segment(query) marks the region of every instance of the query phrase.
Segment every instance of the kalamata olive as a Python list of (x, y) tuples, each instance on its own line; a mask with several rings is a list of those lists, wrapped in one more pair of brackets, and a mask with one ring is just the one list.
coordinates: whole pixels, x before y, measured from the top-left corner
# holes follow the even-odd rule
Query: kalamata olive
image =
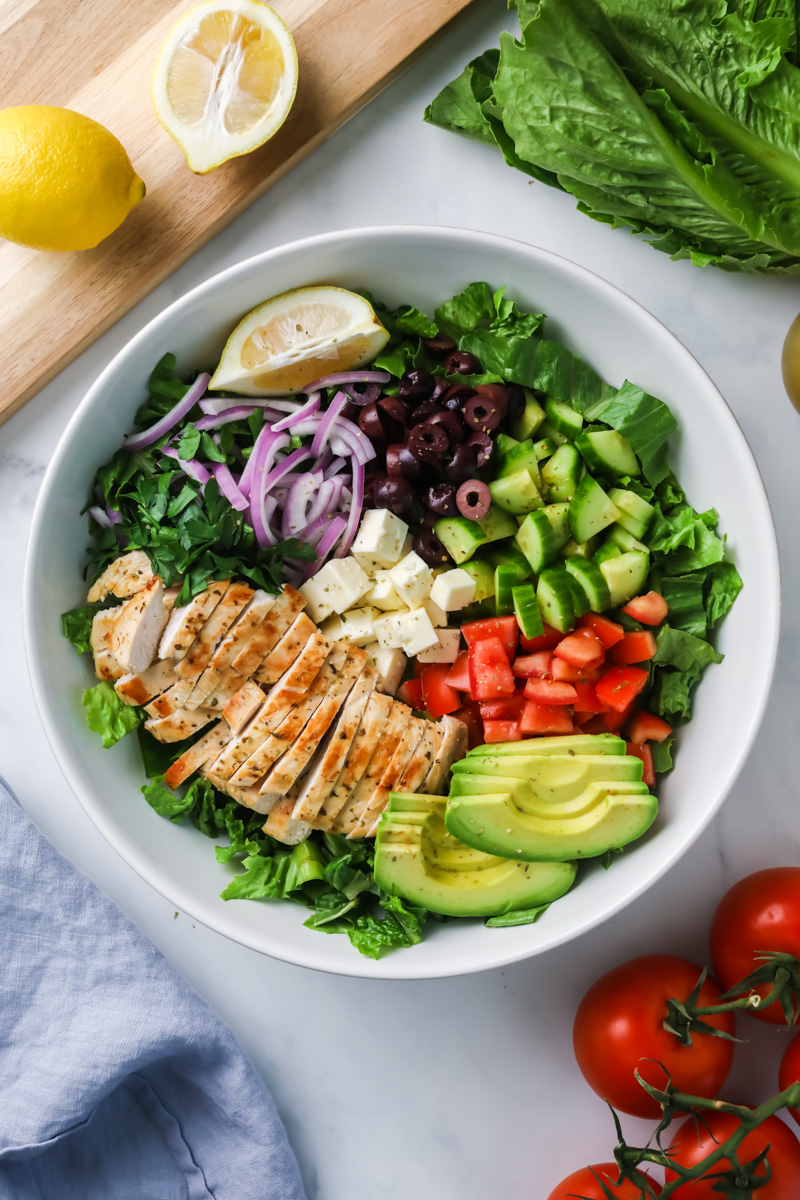
[(455, 349), (456, 345), (455, 341), (444, 334), (440, 334), (433, 338), (423, 339), (424, 345), (433, 356), (440, 357)]
[(405, 444), (392, 444), (386, 448), (386, 473), (393, 478), (402, 477), (415, 482), (420, 479), (422, 472), (421, 464)]
[(454, 350), (444, 359), (444, 367), (447, 374), (473, 375), (481, 372), (481, 364), (475, 356), (466, 351)]
[(417, 524), (426, 529), (432, 529), (439, 518), (439, 514), (429, 508), (425, 507), (422, 519)]
[(507, 385), (508, 410), (507, 415), (512, 420), (517, 419), (523, 413), (525, 406), (525, 394), (522, 387), (517, 384), (512, 383)]
[(380, 394), (380, 384), (372, 382), (365, 382), (363, 383), (354, 383), (342, 385), (341, 389), (350, 397), (352, 402), (357, 406), (362, 406), (367, 404), (376, 402)]
[(445, 410), (437, 412), (426, 418), (425, 423), (436, 425), (444, 429), (448, 438), (449, 446), (452, 448), (466, 439), (467, 433), (463, 422), (457, 413)]
[(432, 392), (435, 382), (434, 376), (424, 368), (417, 368), (406, 372), (400, 378), (398, 388), (398, 395), (404, 398), (417, 399), (427, 398)]
[(428, 511), (419, 498), (415, 495), (409, 508), (403, 515), (403, 519), (410, 525), (415, 527), (422, 526), (426, 515)]
[(465, 424), (470, 428), (477, 431), (488, 433), (498, 427), (505, 410), (505, 397), (503, 403), (502, 410), (494, 401), (483, 395), (478, 394), (465, 403), (463, 415)]
[(432, 400), (425, 400), (414, 408), (411, 413), (410, 422), (411, 426), (418, 424), (436, 413), (443, 412), (442, 405)]
[(387, 477), (375, 483), (373, 490), (373, 496), (376, 507), (388, 509), (396, 515), (406, 513), (410, 507), (414, 498), (413, 490), (410, 483), (402, 477)]
[(382, 397), (378, 402), (378, 407), (383, 415), (396, 422), (404, 428), (408, 427), (410, 420), (410, 410), (409, 405), (405, 403), (397, 396)]
[(504, 417), (508, 409), (508, 387), (503, 383), (489, 383), (476, 385), (475, 391), (477, 395), (485, 397), (489, 402), (497, 407), (501, 412)]
[(456, 501), (458, 509), (462, 516), (474, 520), (480, 520), (488, 513), (491, 503), (491, 494), (487, 484), (477, 479), (472, 479), (461, 484), (456, 494)]
[(408, 436), (408, 447), (412, 454), (422, 462), (435, 463), (439, 461), (448, 449), (448, 440), (445, 431), (437, 426), (421, 423), (412, 428)]
[(358, 418), (358, 425), (362, 432), (373, 442), (382, 442), (386, 440), (380, 413), (377, 403), (373, 402), (359, 409)]
[(440, 516), (455, 516), (457, 511), (456, 500), (456, 488), (452, 483), (440, 482), (430, 487), (425, 494), (424, 501), (428, 508)]
[(368, 467), (365, 474), (364, 495), (364, 503), (366, 507), (374, 507), (374, 501), (373, 492), (376, 484), (382, 481), (386, 478), (386, 472), (382, 467), (375, 465), (374, 460)]
[(457, 384), (452, 386), (442, 395), (440, 403), (449, 411), (461, 411), (467, 401), (476, 394), (474, 389), (466, 385)]
[(494, 451), (495, 445), (491, 437), (485, 433), (480, 431), (470, 435), (467, 440), (466, 446), (474, 450), (477, 455), (477, 466), (481, 468), (491, 461)]
[(478, 467), (478, 452), (477, 448), (468, 444), (457, 445), (451, 456), (443, 462), (443, 471), (446, 478), (454, 483), (459, 484), (473, 477)]
[(340, 416), (353, 422), (357, 422), (358, 419), (359, 409), (351, 400), (347, 400), (340, 411)]
[(429, 399), (437, 400), (452, 386), (447, 378), (443, 376), (437, 376), (435, 382), (433, 390)]
[(450, 562), (450, 558), (441, 541), (433, 530), (421, 530), (413, 539), (412, 548), (430, 567), (440, 567), (446, 565)]

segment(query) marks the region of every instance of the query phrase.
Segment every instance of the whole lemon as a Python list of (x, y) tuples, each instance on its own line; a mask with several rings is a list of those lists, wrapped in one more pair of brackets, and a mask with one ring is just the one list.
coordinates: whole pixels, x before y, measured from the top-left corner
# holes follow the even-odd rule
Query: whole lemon
[(93, 248), (120, 225), (133, 207), (144, 198), (145, 185), (135, 172), (125, 150), (116, 137), (94, 120), (65, 108), (41, 105), (29, 105), (0, 109), (0, 237), (40, 250), (67, 251)]

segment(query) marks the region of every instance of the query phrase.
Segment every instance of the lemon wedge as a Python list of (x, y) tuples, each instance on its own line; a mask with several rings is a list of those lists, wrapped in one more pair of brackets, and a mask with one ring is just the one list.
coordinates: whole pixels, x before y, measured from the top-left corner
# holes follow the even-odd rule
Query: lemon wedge
[(286, 394), (302, 390), (305, 384), (328, 373), (356, 369), (369, 364), (385, 345), (390, 336), (365, 298), (347, 290), (332, 286), (316, 286), (291, 290), (266, 301), (246, 315), (231, 334), (209, 388), (257, 396)]
[(208, 0), (184, 14), (171, 31), (157, 55), (152, 82), (153, 103), (159, 121), (182, 149), (193, 172), (204, 174), (233, 157), (249, 153), (272, 137), (284, 122), (294, 101), (298, 75), (297, 55), (292, 35), (275, 10), (258, 0)]

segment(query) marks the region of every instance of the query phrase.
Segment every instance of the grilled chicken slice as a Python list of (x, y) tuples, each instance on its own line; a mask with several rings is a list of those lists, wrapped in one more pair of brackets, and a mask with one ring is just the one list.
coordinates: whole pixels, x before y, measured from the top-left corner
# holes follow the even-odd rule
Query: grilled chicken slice
[(264, 703), (264, 694), (258, 686), (249, 681), (244, 681), (240, 689), (232, 696), (223, 709), (223, 715), (234, 734), (239, 733)]
[(159, 646), (159, 658), (181, 660), (186, 654), (200, 631), (230, 584), (230, 580), (210, 582), (206, 589), (194, 597), (188, 605), (173, 609)]
[(393, 699), (375, 690), (370, 697), (360, 724), (352, 743), (341, 773), (315, 820), (315, 827), (329, 830), (346, 803), (352, 791), (363, 777), (377, 744), (383, 735), (393, 707)]
[(253, 589), (244, 584), (232, 583), (228, 587), (178, 665), (177, 672), (179, 677), (176, 685), (175, 700), (181, 706), (185, 706), (198, 680), (209, 663), (217, 647), (253, 595)]
[(110, 642), (111, 634), (121, 610), (121, 606), (99, 611), (94, 615), (90, 639), (93, 654), (96, 677), (102, 680), (109, 681), (117, 679), (126, 674), (125, 669), (117, 660), (110, 649)]
[(115, 688), (118, 696), (126, 703), (133, 706), (142, 706), (167, 690), (175, 682), (175, 664), (169, 660), (159, 660), (143, 672), (136, 674), (129, 673), (118, 679)]
[(108, 646), (110, 652), (127, 672), (140, 673), (149, 667), (155, 657), (159, 640), (169, 617), (169, 613), (163, 602), (163, 586), (158, 576), (152, 576), (148, 584), (122, 605), (109, 635)]
[(263, 793), (272, 793), (285, 796), (294, 788), (331, 725), (367, 661), (367, 655), (354, 646), (347, 656), (347, 660), (338, 677), (327, 690), (319, 706), (291, 747), (278, 761), (269, 773), (260, 790)]
[(378, 681), (378, 672), (372, 667), (367, 667), (360, 675), (341, 710), (335, 725), (331, 728), (315, 754), (301, 784), (293, 813), (294, 818), (314, 821), (340, 775), (369, 699)]
[(175, 789), (197, 771), (211, 758), (216, 756), (231, 736), (231, 729), (224, 719), (219, 721), (209, 730), (169, 767), (165, 774), (164, 779), (168, 787)]
[[(389, 791), (408, 792), (413, 793), (420, 790), (443, 743), (444, 733), (438, 725), (426, 720), (423, 735), (411, 756), (400, 779)], [(389, 797), (387, 792), (380, 807), (377, 794), (365, 812), (359, 825), (350, 837), (374, 836)]]
[(102, 573), (90, 588), (87, 598), (88, 603), (94, 603), (104, 600), (110, 593), (120, 598), (126, 598), (132, 596), (148, 584), (154, 576), (148, 555), (143, 550), (133, 550), (114, 560)]
[(311, 826), (303, 821), (297, 820), (292, 817), (292, 812), (294, 805), (294, 800), (290, 798), (285, 798), (278, 801), (272, 809), (268, 818), (263, 827), (263, 831), (287, 845), (296, 845), (307, 839), (311, 831)]
[(265, 814), (269, 813), (273, 801), (259, 795), (258, 789), (254, 787), (248, 788), (239, 788), (227, 781), (221, 781), (214, 775), (213, 766), (206, 765), (201, 770), (201, 774), (211, 782), (213, 786), (229, 795), (238, 802), (256, 812)]
[(191, 711), (181, 708), (168, 715), (149, 719), (145, 723), (145, 729), (162, 742), (172, 742), (184, 740), (192, 735), (217, 718), (218, 714), (212, 710), (204, 709), (199, 709)]
[(153, 718), (170, 716), (182, 706), (176, 702), (177, 688), (174, 683), (171, 687), (144, 706), (148, 716)]
[[(386, 727), (371, 756), (365, 771), (360, 780), (350, 793), (344, 806), (332, 826), (332, 832), (348, 834), (355, 829), (367, 804), (381, 781), (401, 743), (406, 735), (412, 718), (410, 709), (403, 703), (392, 701)], [(418, 739), (419, 734), (414, 726), (413, 732)]]
[(333, 649), (334, 643), (318, 632), (314, 632), (292, 665), (273, 686), (268, 695), (268, 703), (274, 708), (283, 707), (294, 703), (305, 694), (319, 673), (326, 659)]
[(277, 597), (266, 616), (247, 644), (233, 660), (231, 664), (236, 672), (244, 678), (250, 678), (291, 627), (305, 607), (306, 601), (302, 595), (287, 585)]
[(216, 696), (212, 703), (212, 695), (219, 689), (224, 691), (230, 687), (228, 698), (237, 690), (243, 679), (231, 666), (233, 660), (247, 644), (255, 631), (260, 625), (273, 605), (275, 599), (263, 591), (257, 590), (215, 650), (210, 662), (197, 681), (191, 694), (186, 703), (186, 707), (195, 708), (203, 705), (222, 708), (221, 696)]
[(453, 716), (445, 715), (439, 723), (443, 736), (441, 745), (434, 759), (430, 772), (423, 782), (425, 790), (429, 795), (440, 795), (445, 793), (452, 764), (466, 755), (468, 748), (468, 730), (464, 723)]
[(419, 754), (425, 738), (426, 720), (411, 717), (409, 712), (410, 718), (392, 757), (380, 778), (367, 783), (366, 776), (359, 788), (364, 799), (358, 808), (355, 795), (351, 798), (354, 821), (345, 831), (350, 839), (364, 836), (386, 806), (390, 793), (394, 790), (399, 790), (401, 780), (410, 764)]
[(302, 652), (310, 638), (319, 632), (317, 628), (307, 615), (301, 612), (252, 675), (255, 681), (266, 688), (272, 683), (276, 682), (288, 669)]

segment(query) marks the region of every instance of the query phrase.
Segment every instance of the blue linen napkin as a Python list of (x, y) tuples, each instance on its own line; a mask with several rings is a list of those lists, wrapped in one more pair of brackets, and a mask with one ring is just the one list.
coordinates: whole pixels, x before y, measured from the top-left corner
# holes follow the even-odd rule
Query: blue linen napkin
[(297, 1165), (268, 1092), (227, 1028), (176, 973), (161, 954), (125, 916), (47, 842), (0, 783), (0, 1200), (305, 1200)]

